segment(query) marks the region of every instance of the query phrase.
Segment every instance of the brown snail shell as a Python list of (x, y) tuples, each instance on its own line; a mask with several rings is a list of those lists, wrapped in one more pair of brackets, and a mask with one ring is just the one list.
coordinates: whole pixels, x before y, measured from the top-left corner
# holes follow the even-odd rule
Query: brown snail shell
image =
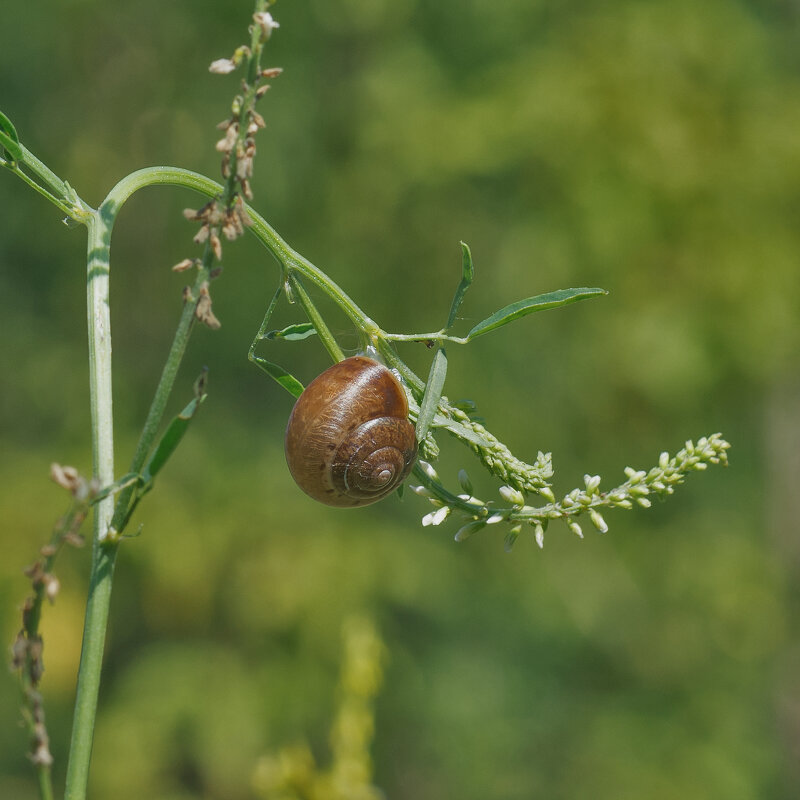
[(297, 400), (288, 421), (285, 438), (285, 453), (290, 472), (300, 488), (313, 498), (327, 505), (342, 507), (358, 507), (378, 501), (396, 489), (409, 473), (417, 454), (415, 430), (408, 418), (408, 404), (405, 392), (390, 370), (370, 358), (357, 355), (335, 364), (312, 381)]

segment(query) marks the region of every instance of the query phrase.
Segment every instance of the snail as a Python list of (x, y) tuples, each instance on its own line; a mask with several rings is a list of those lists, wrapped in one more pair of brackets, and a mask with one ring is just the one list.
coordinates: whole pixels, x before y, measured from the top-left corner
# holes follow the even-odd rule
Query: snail
[(409, 473), (417, 454), (415, 429), (408, 417), (408, 401), (403, 388), (388, 368), (365, 356), (354, 356), (337, 363), (322, 373), (307, 386), (295, 404), (288, 421), (285, 438), (285, 453), (290, 472), (300, 488), (313, 498), (327, 505), (342, 507), (362, 506), (378, 501), (396, 489)]

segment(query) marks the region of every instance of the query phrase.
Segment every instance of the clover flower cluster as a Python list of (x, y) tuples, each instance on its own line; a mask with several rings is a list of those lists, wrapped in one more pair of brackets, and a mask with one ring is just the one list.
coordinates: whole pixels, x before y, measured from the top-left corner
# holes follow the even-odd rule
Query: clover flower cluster
[(550, 486), (542, 486), (535, 491), (549, 502), (537, 507), (526, 504), (526, 493), (511, 485), (500, 486), (499, 493), (502, 503), (482, 500), (474, 496), (469, 478), (463, 469), (458, 475), (463, 492), (455, 496), (443, 486), (434, 466), (422, 460), (416, 473), (422, 482), (411, 489), (428, 500), (435, 508), (423, 517), (422, 526), (439, 525), (453, 514), (467, 521), (455, 533), (455, 541), (462, 541), (487, 526), (502, 523), (510, 524), (505, 543), (509, 551), (526, 524), (532, 527), (537, 545), (543, 548), (544, 534), (551, 519), (563, 520), (572, 532), (582, 538), (583, 529), (577, 517), (585, 514), (597, 532), (604, 533), (609, 529), (600, 509), (631, 509), (635, 506), (650, 508), (652, 496), (667, 497), (692, 472), (705, 470), (709, 464), (727, 465), (727, 451), (731, 446), (718, 432), (695, 442), (689, 440), (674, 457), (662, 451), (657, 465), (647, 471), (625, 467), (626, 481), (610, 491), (602, 492), (600, 475), (584, 475), (584, 488), (575, 488), (557, 502)]

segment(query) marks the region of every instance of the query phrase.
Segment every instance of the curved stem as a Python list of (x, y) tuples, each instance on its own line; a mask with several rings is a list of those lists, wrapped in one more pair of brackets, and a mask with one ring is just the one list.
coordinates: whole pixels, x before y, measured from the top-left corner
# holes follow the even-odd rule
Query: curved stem
[[(337, 284), (305, 258), (291, 248), (269, 224), (252, 207), (246, 206), (253, 223), (250, 230), (270, 251), (287, 272), (297, 271), (326, 294), (338, 305), (357, 327), (372, 339), (385, 337), (384, 332)], [(192, 189), (208, 197), (213, 197), (223, 190), (222, 185), (202, 175), (185, 169), (159, 166), (142, 169), (123, 178), (109, 193), (103, 205), (115, 214), (128, 198), (138, 190), (150, 185), (176, 185)]]

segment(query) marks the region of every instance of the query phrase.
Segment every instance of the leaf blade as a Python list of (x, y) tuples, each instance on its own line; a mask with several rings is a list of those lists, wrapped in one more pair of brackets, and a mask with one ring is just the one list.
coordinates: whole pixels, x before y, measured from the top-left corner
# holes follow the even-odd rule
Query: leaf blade
[(558, 290), (524, 299), (508, 305), (483, 320), (473, 327), (466, 337), (467, 341), (494, 330), (522, 317), (536, 312), (560, 307), (592, 297), (608, 294), (607, 290), (599, 288), (589, 288), (584, 287)]
[(474, 267), (470, 248), (465, 242), (461, 241), (460, 244), (462, 248), (462, 277), (456, 290), (451, 306), (445, 330), (449, 330), (455, 322), (456, 316), (464, 297), (474, 278)]
[(275, 341), (283, 340), (284, 341), (300, 341), (317, 334), (314, 324), (310, 322), (303, 322), (290, 325), (280, 330), (272, 330), (265, 333), (260, 338), (264, 340)]
[(19, 143), (19, 137), (15, 127), (9, 118), (0, 110), (0, 130), (10, 137), (15, 143)]
[(188, 427), (207, 395), (203, 393), (195, 396), (179, 414), (173, 418), (159, 441), (143, 472), (143, 478), (145, 485), (145, 491), (180, 443)]
[(416, 437), (418, 442), (423, 441), (436, 415), (441, 397), (447, 370), (447, 358), (444, 348), (439, 348), (434, 356), (420, 407), (416, 428)]
[(23, 154), (20, 145), (4, 132), (0, 130), (0, 147), (10, 156), (12, 160), (17, 161), (22, 160)]
[(296, 398), (300, 396), (304, 388), (303, 384), (286, 370), (279, 365), (275, 363), (251, 354), (250, 360), (255, 364), (287, 391)]

